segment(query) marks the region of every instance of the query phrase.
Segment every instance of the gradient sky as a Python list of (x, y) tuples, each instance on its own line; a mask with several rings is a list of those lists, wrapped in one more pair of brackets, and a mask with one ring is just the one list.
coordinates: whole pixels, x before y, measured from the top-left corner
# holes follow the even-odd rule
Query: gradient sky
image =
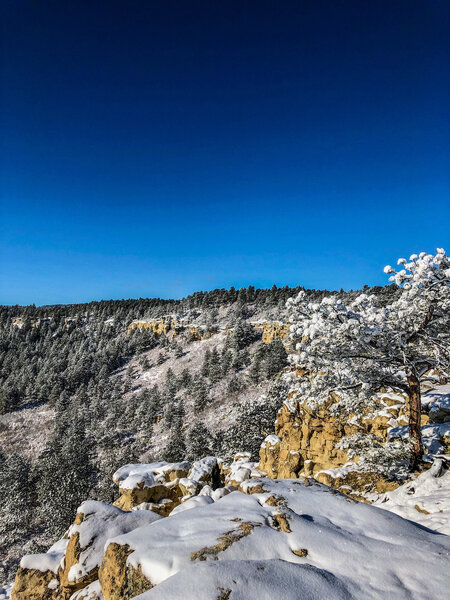
[(340, 289), (387, 282), (382, 267), (409, 253), (449, 246), (449, 88), (448, 55), (449, 3), (443, 0), (405, 1), (225, 1), (47, 1), (3, 0), (0, 9), (2, 34), (0, 304), (65, 303), (98, 299), (161, 296), (181, 297), (195, 291), (224, 287), (287, 285)]

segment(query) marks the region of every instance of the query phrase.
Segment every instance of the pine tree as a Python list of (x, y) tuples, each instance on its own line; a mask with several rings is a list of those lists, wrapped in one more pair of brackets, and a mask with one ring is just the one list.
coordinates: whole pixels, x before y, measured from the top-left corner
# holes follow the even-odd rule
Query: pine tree
[[(313, 408), (329, 400), (332, 393), (335, 400), (333, 412), (363, 416), (365, 410), (376, 408), (377, 394), (382, 388), (405, 394), (409, 415), (409, 436), (412, 444), (411, 468), (416, 468), (422, 460), (423, 450), (421, 435), (421, 408), (420, 385), (426, 381), (431, 368), (448, 374), (449, 364), (450, 262), (443, 249), (438, 249), (436, 256), (423, 253), (411, 256), (409, 262), (401, 258), (397, 263), (403, 267), (398, 273), (388, 265), (384, 272), (393, 274), (390, 279), (401, 287), (400, 296), (387, 306), (380, 306), (376, 295), (360, 294), (346, 306), (336, 295), (324, 297), (320, 303), (308, 301), (304, 291), (287, 303), (291, 313), (291, 344), (296, 353), (289, 357), (292, 363), (306, 370), (308, 375), (295, 384), (293, 391)], [(342, 441), (342, 447), (354, 448), (356, 453), (365, 450), (358, 461), (359, 468), (385, 468), (389, 457), (382, 458), (383, 451), (397, 461), (404, 451), (390, 443), (382, 447), (373, 436), (362, 439), (365, 434), (356, 434), (350, 438)]]
[(280, 339), (274, 339), (267, 347), (264, 360), (264, 373), (267, 379), (271, 379), (283, 370), (288, 363), (287, 358), (288, 356), (283, 344)]
[(191, 426), (186, 437), (186, 456), (189, 461), (194, 461), (211, 454), (213, 445), (211, 433), (204, 424), (198, 422)]
[(31, 477), (30, 464), (23, 458), (15, 453), (5, 457), (0, 452), (0, 496), (2, 499), (2, 509), (0, 519), (0, 533), (3, 543), (10, 544), (15, 543), (20, 535), (29, 531), (33, 513), (33, 482)]

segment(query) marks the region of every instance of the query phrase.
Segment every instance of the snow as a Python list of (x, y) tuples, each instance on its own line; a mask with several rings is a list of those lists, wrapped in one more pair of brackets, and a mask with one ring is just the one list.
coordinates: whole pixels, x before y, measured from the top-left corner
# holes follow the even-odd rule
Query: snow
[(87, 586), (80, 590), (79, 590), (72, 595), (69, 600), (103, 600), (103, 594), (101, 591), (100, 584), (98, 579)]
[[(445, 423), (433, 424), (426, 424), (421, 427), (423, 445), (426, 452), (425, 456), (430, 460), (432, 460), (434, 456), (443, 452), (444, 448), (441, 438), (450, 436), (450, 422)], [(401, 426), (390, 429), (388, 433), (390, 438), (409, 438), (409, 431), (408, 426)]]
[[(135, 600), (156, 600), (179, 599), (212, 600), (229, 597), (221, 594), (230, 591), (232, 600), (299, 600), (303, 598), (310, 600), (322, 600), (329, 597), (335, 600), (346, 600), (350, 597), (344, 585), (328, 572), (309, 565), (299, 565), (281, 560), (274, 559), (270, 560), (253, 560), (208, 562), (193, 565), (171, 577), (151, 590), (135, 598)], [(302, 595), (298, 596), (300, 588)]]
[(316, 475), (322, 474), (326, 474), (335, 479), (345, 479), (349, 473), (354, 472), (357, 468), (355, 462), (350, 461), (339, 467), (333, 468), (319, 471)]
[[(446, 599), (448, 555), (450, 550), (450, 538), (427, 530), (386, 510), (355, 501), (313, 480), (283, 480), (253, 479), (243, 482), (242, 487), (248, 491), (256, 491), (251, 495), (235, 491), (213, 503), (182, 511), (109, 541), (129, 546), (132, 551), (126, 562), (135, 568), (141, 567), (143, 573), (156, 587), (142, 596), (140, 600), (158, 598), (217, 598), (219, 588), (231, 589), (235, 598), (293, 598), (304, 585), (305, 597), (320, 599), (324, 597), (373, 600), (389, 598), (415, 600)], [(302, 556), (294, 554), (294, 550), (308, 553)], [(290, 532), (279, 525), (287, 522)], [(281, 499), (273, 506), (273, 497)]]
[(428, 405), (430, 420), (435, 423), (438, 419), (441, 422), (450, 421), (450, 384), (438, 386), (427, 393), (422, 395), (422, 405)]
[(50, 571), (56, 574), (62, 562), (68, 542), (68, 539), (62, 539), (52, 545), (46, 553), (36, 554), (32, 554), (23, 556), (20, 562), (20, 566), (24, 569), (33, 569), (41, 571), (41, 572)]
[(80, 524), (73, 524), (68, 531), (70, 537), (78, 532), (79, 537), (80, 553), (77, 563), (70, 568), (68, 576), (69, 581), (73, 582), (85, 576), (100, 565), (103, 556), (105, 543), (111, 537), (126, 533), (138, 527), (142, 527), (160, 519), (159, 515), (151, 511), (139, 511), (127, 512), (105, 503), (97, 501), (86, 501), (80, 505), (77, 511), (85, 516)]
[(281, 442), (281, 438), (273, 434), (267, 436), (264, 440), (261, 445), (261, 447), (267, 447), (265, 446), (273, 447), (280, 442)]
[(263, 474), (257, 467), (258, 463), (254, 462), (250, 460), (251, 454), (249, 453), (241, 453), (236, 455), (234, 460), (230, 465), (225, 480), (228, 484), (237, 485), (248, 479), (262, 476)]
[(114, 473), (113, 478), (114, 482), (118, 484), (121, 489), (134, 489), (137, 487), (150, 487), (156, 484), (166, 483), (165, 474), (171, 471), (182, 470), (187, 472), (191, 466), (189, 462), (185, 461), (178, 463), (158, 462), (147, 464), (128, 464), (120, 468)]
[(405, 518), (442, 533), (450, 535), (450, 470), (444, 469), (443, 460), (438, 458), (434, 462), (431, 468), (417, 477), (416, 479), (405, 484), (393, 491), (382, 494), (375, 500), (373, 504), (383, 509), (391, 511)]
[(183, 486), (186, 490), (188, 494), (192, 496), (196, 494), (200, 486), (200, 484), (192, 479), (188, 478), (180, 478), (179, 480), (179, 484)]
[(188, 478), (195, 481), (202, 482), (207, 480), (211, 476), (213, 471), (218, 465), (216, 456), (209, 456), (194, 462), (190, 471), (188, 474)]
[(13, 584), (9, 584), (2, 587), (0, 587), (0, 600), (9, 600), (11, 599), (11, 595)]
[(174, 515), (189, 509), (195, 508), (199, 506), (210, 504), (214, 502), (214, 500), (211, 496), (205, 495), (200, 496), (195, 496), (187, 500), (183, 503), (177, 506), (169, 515)]

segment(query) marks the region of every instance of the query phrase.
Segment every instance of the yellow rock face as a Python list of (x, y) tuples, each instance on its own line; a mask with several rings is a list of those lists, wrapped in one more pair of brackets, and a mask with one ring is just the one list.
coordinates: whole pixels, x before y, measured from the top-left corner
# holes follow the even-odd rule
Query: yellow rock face
[(264, 322), (263, 325), (262, 341), (265, 343), (270, 343), (276, 339), (284, 339), (288, 337), (290, 325), (277, 322)]
[[(262, 334), (262, 341), (267, 344), (271, 343), (274, 339), (285, 339), (288, 337), (290, 325), (280, 322), (260, 321), (251, 323), (253, 327), (257, 332)], [(233, 331), (231, 329), (230, 333)]]
[(128, 333), (134, 329), (149, 329), (153, 331), (156, 335), (162, 334), (167, 335), (171, 334), (173, 337), (179, 331), (180, 325), (176, 318), (170, 318), (166, 319), (159, 319), (143, 320), (141, 321), (137, 320), (132, 322), (128, 327), (127, 331)]
[(59, 583), (54, 573), (50, 571), (42, 571), (35, 569), (24, 569), (19, 566), (15, 579), (12, 595), (12, 600), (59, 600), (60, 596)]
[[(78, 564), (81, 551), (79, 540), (79, 533), (75, 532), (70, 537), (65, 553), (63, 567), (59, 571), (60, 584), (63, 594), (70, 596), (75, 592), (85, 587), (96, 579), (98, 570), (97, 567), (82, 577), (78, 578), (73, 581), (69, 581), (68, 575), (71, 567)], [(74, 523), (75, 526), (81, 524), (84, 519), (83, 513), (77, 513)]]
[[(164, 516), (179, 504), (183, 495), (183, 491), (180, 487), (176, 479), (171, 485), (164, 484), (156, 485), (149, 487), (138, 486), (132, 489), (124, 489), (120, 488), (120, 496), (113, 504), (119, 508), (128, 511), (137, 506), (143, 503), (147, 503), (156, 505), (150, 509)], [(170, 510), (169, 507), (169, 502), (164, 502), (164, 500), (170, 500)], [(157, 507), (160, 504), (161, 512)]]
[(132, 552), (129, 546), (110, 543), (107, 547), (102, 563), (99, 570), (99, 579), (104, 598), (104, 600), (123, 600), (126, 598), (132, 598), (152, 588), (152, 584), (145, 578), (140, 569), (137, 570), (126, 564), (127, 558)]
[[(278, 414), (275, 426), (275, 434), (281, 439), (277, 441), (274, 435), (261, 446), (259, 469), (272, 478), (295, 478), (301, 475), (309, 477), (313, 476), (323, 483), (335, 487), (345, 485), (357, 489), (368, 486), (389, 488), (392, 484), (388, 482), (382, 483), (380, 476), (372, 478), (358, 474), (349, 475), (344, 479), (337, 479), (321, 471), (341, 467), (350, 461), (346, 452), (336, 447), (339, 441), (345, 436), (355, 433), (358, 429), (354, 422), (348, 419), (338, 419), (330, 413), (331, 402), (313, 410), (299, 400), (290, 409), (284, 404)], [(383, 397), (379, 399), (383, 410), (373, 414), (368, 414), (359, 421), (358, 426), (386, 440), (388, 429), (396, 423), (406, 425), (405, 407), (398, 401), (388, 404)]]
[(188, 330), (192, 342), (193, 341), (202, 341), (211, 337), (218, 331), (215, 331), (193, 325), (191, 325), (185, 321), (179, 321), (174, 317), (167, 317), (167, 318), (143, 320), (136, 320), (129, 324), (126, 332), (129, 333), (135, 329), (149, 329), (157, 335), (164, 335), (171, 339), (183, 332)]

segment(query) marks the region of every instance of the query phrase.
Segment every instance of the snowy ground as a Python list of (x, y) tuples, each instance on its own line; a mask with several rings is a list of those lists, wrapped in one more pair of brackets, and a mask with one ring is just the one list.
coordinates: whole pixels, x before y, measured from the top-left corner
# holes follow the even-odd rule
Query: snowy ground
[(444, 468), (444, 460), (437, 458), (429, 470), (423, 473), (416, 478), (393, 491), (382, 494), (375, 500), (373, 504), (436, 531), (450, 535), (450, 471)]
[(42, 452), (49, 437), (53, 423), (54, 417), (54, 410), (46, 404), (40, 404), (33, 407), (25, 407), (17, 411), (5, 414), (0, 416), (0, 447), (4, 453), (10, 454), (15, 453), (33, 461)]

